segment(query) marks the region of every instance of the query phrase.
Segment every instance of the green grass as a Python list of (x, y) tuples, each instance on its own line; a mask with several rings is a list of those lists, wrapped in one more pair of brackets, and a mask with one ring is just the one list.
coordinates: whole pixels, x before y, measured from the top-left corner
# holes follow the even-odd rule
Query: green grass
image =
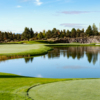
[[(43, 44), (42, 42), (46, 42), (47, 41), (20, 41), (19, 44), (1, 44), (0, 47), (0, 60), (12, 59), (25, 57), (36, 56), (42, 55), (45, 54), (50, 50), (52, 50), (52, 46), (58, 47), (62, 46), (60, 47), (75, 46), (98, 46), (100, 45), (95, 45), (95, 43), (89, 44), (74, 43), (64, 43), (50, 44), (47, 43)], [(24, 44), (20, 44), (23, 42), (24, 42)], [(40, 42), (42, 43), (40, 44), (39, 44)], [(15, 43), (17, 43), (16, 41)]]
[(67, 81), (52, 83), (47, 84), (43, 85), (41, 85), (34, 87), (31, 89), (30, 88), (29, 95), (33, 100), (99, 100), (100, 98), (100, 79), (88, 79), (86, 80), (77, 80)]
[(0, 74), (0, 100), (30, 100), (28, 96), (27, 97), (27, 92), (29, 88), (35, 85), (39, 84), (43, 84), (52, 82), (66, 80), (64, 79), (51, 79), (41, 78), (37, 78), (25, 77), (11, 74), (1, 73)]
[(57, 43), (55, 44), (45, 44), (48, 46), (95, 46), (95, 43), (86, 44), (78, 43)]
[[(22, 76), (11, 74), (4, 73), (0, 73), (0, 100), (33, 100), (29, 98), (29, 96), (35, 100), (90, 100), (90, 98), (92, 98), (91, 100), (94, 100), (95, 97), (95, 100), (100, 100), (97, 98), (100, 98), (100, 91), (99, 93), (100, 85), (100, 79), (56, 79), (38, 78), (28, 77)], [(36, 86), (37, 85), (39, 86)], [(34, 87), (35, 86), (37, 87)], [(83, 93), (85, 94), (82, 94)], [(30, 95), (27, 95), (28, 94)], [(72, 99), (69, 99), (70, 98)]]
[[(86, 82), (85, 80), (82, 80), (82, 83), (81, 80), (79, 81), (79, 80), (75, 81), (76, 79), (46, 79), (46, 78), (31, 78), (31, 77), (22, 77), (23, 76), (13, 75), (13, 74), (6, 74), (5, 73), (3, 74), (3, 73), (0, 73), (0, 100), (29, 100), (28, 96), (27, 96), (27, 92), (29, 88), (38, 84), (46, 84), (46, 83), (57, 82), (57, 81), (64, 81), (64, 80), (67, 80), (65, 83), (67, 83), (64, 85), (64, 82), (61, 82), (61, 84), (58, 83), (57, 84), (55, 83), (53, 84), (54, 85), (54, 88), (57, 88), (58, 87), (58, 90), (55, 89), (55, 91), (52, 90), (52, 88), (50, 88), (51, 87), (51, 85), (46, 87), (46, 85), (40, 85), (39, 87), (40, 87), (41, 92), (43, 90), (42, 96), (43, 95), (43, 98), (44, 98), (43, 100), (64, 100), (64, 99), (55, 99), (58, 98), (58, 97), (55, 96), (54, 98), (52, 93), (57, 93), (58, 92), (58, 94), (57, 95), (59, 95), (59, 98), (61, 98), (62, 97), (62, 98), (66, 98), (66, 96), (63, 97), (63, 93), (65, 93), (66, 92), (67, 97), (69, 97), (68, 99), (65, 99), (65, 100), (73, 100), (73, 99), (69, 99), (71, 97), (75, 98), (74, 100), (86, 100), (86, 99), (89, 100), (90, 98), (94, 98), (95, 97), (96, 99), (95, 100), (97, 99), (100, 98), (98, 94), (99, 93), (99, 86), (97, 85), (100, 84), (99, 81), (100, 81), (100, 79), (98, 79), (98, 80), (96, 79), (96, 80), (91, 79), (91, 82), (89, 78)], [(29, 43), (26, 43), (26, 44), (21, 44), (20, 42), (19, 44), (2, 44), (0, 45), (0, 55), (3, 56), (5, 55), (5, 56), (12, 56), (12, 55), (30, 55), (30, 56), (37, 56), (38, 55), (44, 54), (47, 53), (48, 51), (51, 50), (51, 47), (44, 46), (48, 44), (50, 46), (50, 44), (47, 43), (47, 44), (43, 44), (42, 43), (40, 44), (40, 43), (34, 43), (34, 41), (32, 42), (29, 41)], [(80, 43), (71, 43), (71, 44), (68, 44), (68, 43), (53, 44), (54, 46), (73, 46), (74, 45), (74, 46), (83, 46), (84, 45), (84, 46), (87, 45), (87, 46), (94, 46), (95, 44), (80, 44)], [(81, 92), (80, 92), (81, 90), (83, 91), (82, 93), (85, 92), (89, 95), (89, 92), (91, 93), (91, 91), (93, 91), (94, 90), (95, 94), (91, 97), (91, 96), (89, 96), (90, 98), (87, 99), (87, 95), (86, 94), (83, 94), (83, 96), (81, 96), (82, 94), (80, 94)], [(37, 87), (32, 89), (32, 91), (31, 91), (30, 95), (32, 98), (35, 98), (33, 97), (33, 92), (35, 91), (33, 89), (36, 89), (38, 95), (38, 92), (36, 88), (39, 88)], [(86, 89), (87, 88), (89, 87), (89, 85), (93, 88), (89, 88), (89, 89), (93, 89), (91, 91), (87, 90), (85, 91), (84, 88)], [(93, 84), (95, 84), (98, 87), (95, 87), (95, 88), (97, 88), (98, 90), (96, 91), (96, 89), (95, 90)], [(37, 99), (38, 96), (36, 95), (36, 98), (37, 100), (42, 100), (42, 97), (41, 97), (41, 99), (40, 99), (40, 96), (39, 96), (39, 99)], [(77, 95), (81, 95), (79, 96), (81, 99), (75, 99), (79, 97)], [(47, 95), (48, 99), (45, 99), (45, 96)], [(48, 90), (45, 95), (43, 93), (45, 93), (46, 90)], [(85, 99), (83, 99), (81, 97), (86, 97)], [(51, 96), (51, 98), (53, 98), (53, 99), (49, 99), (50, 98), (49, 96)], [(74, 91), (76, 86), (76, 91)], [(69, 91), (70, 90), (73, 89), (73, 91)], [(78, 83), (78, 82), (81, 82), (81, 84)], [(71, 81), (68, 81), (68, 80), (71, 80)], [(89, 82), (92, 84), (89, 84)], [(80, 88), (80, 91), (79, 91), (79, 88)], [(42, 95), (39, 93), (39, 95)], [(82, 85), (83, 82), (84, 84)], [(77, 94), (78, 91), (79, 93)], [(70, 84), (68, 84), (69, 82)], [(49, 84), (47, 84), (47, 85), (49, 85)], [(49, 89), (51, 89), (50, 91)], [(68, 93), (68, 91), (70, 92)], [(43, 86), (43, 87), (40, 86)], [(68, 89), (68, 91), (67, 90)]]
[(38, 55), (44, 54), (47, 53), (50, 49), (51, 51), (51, 48), (43, 45), (44, 44), (7, 44), (3, 45), (0, 45), (0, 55), (9, 55), (7, 56), (14, 55), (30, 55), (32, 56), (35, 55), (33, 56)]
[(29, 44), (49, 44), (47, 43), (51, 44), (55, 42), (44, 40), (35, 40), (33, 41), (24, 41), (14, 42), (2, 43), (3, 44), (26, 44), (24, 43)]
[(17, 42), (13, 42), (1, 43), (2, 44), (43, 44), (43, 43), (36, 41), (19, 41)]

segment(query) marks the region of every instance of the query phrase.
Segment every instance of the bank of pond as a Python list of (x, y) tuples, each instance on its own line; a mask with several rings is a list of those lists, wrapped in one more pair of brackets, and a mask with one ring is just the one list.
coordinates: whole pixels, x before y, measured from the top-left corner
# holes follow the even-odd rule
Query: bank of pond
[[(27, 52), (27, 55), (24, 55), (25, 52), (20, 54), (17, 49), (21, 49), (21, 45), (17, 45), (19, 48), (16, 47), (16, 45), (11, 45), (5, 48), (14, 47), (15, 49), (15, 53), (17, 50), (17, 54), (9, 55), (5, 54), (0, 56), (0, 72), (4, 72), (0, 74), (0, 99), (3, 100), (47, 100), (47, 98), (55, 100), (83, 100), (99, 100), (100, 96), (99, 97), (100, 81), (100, 46), (72, 46), (52, 46), (48, 47), (43, 45), (37, 44), (39, 45), (31, 45), (27, 46), (27, 45), (23, 46), (25, 50), (26, 46), (31, 49)], [(29, 54), (30, 51), (35, 53), (39, 51), (40, 55), (36, 56), (37, 55), (34, 56)], [(7, 52), (11, 52), (11, 48), (9, 48)], [(3, 49), (0, 51), (5, 53)], [(1, 47), (0, 48), (4, 48), (6, 47), (5, 46)], [(6, 74), (8, 73), (14, 73), (12, 74)], [(41, 54), (42, 52), (43, 54), (42, 56)]]
[(52, 46), (53, 50), (49, 51), (46, 54), (38, 56), (22, 55), (24, 56), (19, 55), (7, 56), (0, 56), (0, 65), (1, 72), (17, 74), (25, 76), (34, 77), (51, 78), (100, 78), (100, 73), (99, 75), (100, 67), (100, 47), (98, 46), (69, 46), (65, 47), (53, 47)]

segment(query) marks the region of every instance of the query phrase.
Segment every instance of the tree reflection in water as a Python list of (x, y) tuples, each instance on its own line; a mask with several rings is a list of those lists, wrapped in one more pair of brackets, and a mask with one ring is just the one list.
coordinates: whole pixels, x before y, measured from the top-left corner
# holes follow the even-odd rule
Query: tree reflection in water
[(76, 46), (74, 47), (54, 47), (54, 50), (53, 50), (49, 52), (48, 51), (48, 56), (49, 60), (51, 58), (58, 58), (63, 55), (63, 57), (67, 57), (68, 58), (72, 57), (74, 59), (78, 59), (78, 60), (82, 58), (86, 55), (87, 59), (89, 63), (93, 62), (94, 65), (98, 59), (98, 54), (100, 51), (100, 47), (95, 47), (89, 46), (91, 47), (86, 47), (82, 46), (84, 47), (80, 46)]
[(32, 63), (34, 58), (23, 58), (25, 59), (25, 63), (27, 63), (31, 61)]
[[(65, 57), (70, 58), (70, 57), (74, 59), (78, 59), (78, 60), (84, 57), (85, 56), (86, 56), (89, 63), (93, 62), (94, 65), (98, 59), (98, 55), (100, 51), (100, 47), (98, 46), (93, 46), (95, 47), (91, 46), (78, 46), (70, 47), (72, 46), (68, 47), (54, 47), (53, 46), (54, 50), (48, 52), (47, 56), (49, 59), (54, 58), (60, 58), (60, 56), (61, 56)], [(22, 55), (24, 56), (14, 55), (16, 56), (12, 55), (14, 56), (0, 56), (0, 62), (3, 61), (10, 59), (23, 58), (24, 58), (26, 64), (27, 63), (31, 61), (32, 63), (34, 58), (29, 55)], [(42, 56), (44, 57), (45, 60), (46, 55)]]
[(29, 55), (15, 55), (9, 56), (3, 55), (5, 56), (0, 56), (0, 62), (5, 61), (11, 59), (13, 59), (24, 58), (26, 63), (28, 63), (30, 60), (32, 62), (34, 58)]

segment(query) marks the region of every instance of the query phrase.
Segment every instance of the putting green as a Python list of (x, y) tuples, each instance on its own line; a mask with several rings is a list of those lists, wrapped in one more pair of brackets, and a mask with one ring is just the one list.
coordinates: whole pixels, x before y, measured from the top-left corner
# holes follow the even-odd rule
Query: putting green
[(41, 85), (34, 87), (29, 91), (29, 95), (32, 99), (37, 100), (100, 100), (100, 79), (89, 79), (85, 80), (79, 80), (67, 81), (52, 83), (47, 84), (43, 85)]

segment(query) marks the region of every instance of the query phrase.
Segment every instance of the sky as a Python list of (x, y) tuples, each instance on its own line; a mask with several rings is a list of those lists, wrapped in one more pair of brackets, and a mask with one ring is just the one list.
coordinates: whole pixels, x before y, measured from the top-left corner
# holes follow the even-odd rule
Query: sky
[(30, 28), (32, 27), (35, 32), (37, 31), (38, 32), (45, 30), (51, 30), (54, 28), (56, 28), (60, 30), (67, 29), (71, 30), (73, 28), (80, 29), (84, 28), (85, 29), (90, 25), (92, 26), (94, 22), (98, 28), (99, 30), (100, 28), (100, 24), (99, 26), (100, 20), (100, 0), (1, 0), (0, 3), (0, 31), (10, 31), (14, 33), (21, 33), (23, 32), (25, 27), (29, 27)]

